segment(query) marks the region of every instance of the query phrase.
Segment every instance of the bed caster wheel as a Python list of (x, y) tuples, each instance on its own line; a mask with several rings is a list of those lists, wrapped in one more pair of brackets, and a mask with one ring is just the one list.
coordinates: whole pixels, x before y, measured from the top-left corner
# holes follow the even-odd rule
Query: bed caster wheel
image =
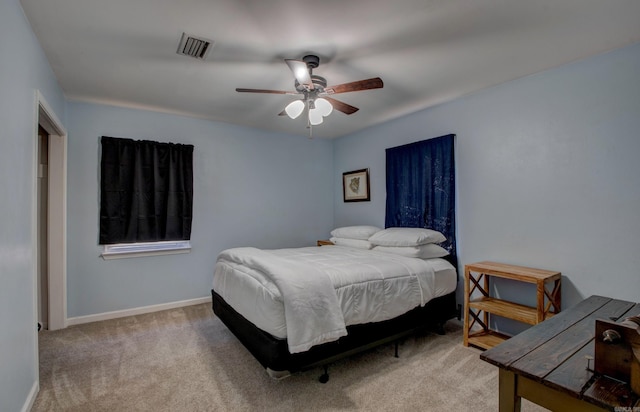
[(323, 384), (327, 383), (329, 379), (328, 369), (325, 365), (324, 369), (324, 373), (318, 378), (319, 382)]

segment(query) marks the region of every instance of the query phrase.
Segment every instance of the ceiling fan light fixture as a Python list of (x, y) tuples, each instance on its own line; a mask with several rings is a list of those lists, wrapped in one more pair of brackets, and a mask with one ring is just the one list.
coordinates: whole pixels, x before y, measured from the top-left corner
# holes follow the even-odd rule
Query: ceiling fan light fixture
[(314, 126), (323, 123), (323, 116), (320, 110), (316, 108), (314, 109), (309, 110), (309, 123)]
[(325, 117), (329, 116), (332, 112), (333, 111), (333, 107), (329, 101), (323, 98), (318, 98), (316, 99), (315, 100), (315, 106), (317, 110), (319, 110), (322, 116)]
[(296, 95), (302, 95), (301, 99), (289, 103), (278, 115), (282, 116), (287, 115), (290, 119), (295, 119), (305, 112), (306, 122), (311, 135), (311, 126), (322, 124), (325, 117), (329, 116), (335, 110), (348, 115), (355, 113), (360, 109), (329, 96), (337, 94), (382, 88), (384, 83), (379, 77), (350, 82), (336, 85), (328, 86), (324, 77), (313, 74), (313, 69), (318, 67), (320, 59), (315, 55), (305, 55), (302, 60), (284, 59), (295, 78), (294, 86), (295, 91), (291, 92), (280, 90), (236, 88), (236, 92), (250, 93)]
[(292, 119), (294, 119), (298, 117), (302, 112), (304, 110), (305, 106), (304, 102), (301, 100), (296, 100), (286, 105), (285, 110), (286, 114)]

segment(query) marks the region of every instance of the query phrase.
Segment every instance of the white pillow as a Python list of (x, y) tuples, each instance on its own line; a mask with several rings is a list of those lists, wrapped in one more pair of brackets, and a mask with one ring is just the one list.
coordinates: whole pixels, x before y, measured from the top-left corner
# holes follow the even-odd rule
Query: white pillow
[(330, 241), (336, 245), (356, 248), (363, 249), (372, 249), (374, 245), (369, 242), (370, 241), (365, 240), (334, 237), (330, 237)]
[(395, 227), (391, 228), (388, 228), (375, 233), (368, 240), (375, 245), (384, 246), (415, 246), (432, 243), (440, 243), (446, 240), (445, 236), (441, 233), (434, 230), (422, 228), (412, 228)]
[(449, 255), (448, 251), (439, 245), (431, 243), (417, 246), (398, 247), (386, 246), (375, 246), (372, 250), (386, 253), (390, 253), (408, 257), (427, 259), (443, 257)]
[(367, 240), (371, 236), (382, 229), (378, 227), (372, 226), (362, 225), (357, 226), (350, 226), (337, 228), (330, 232), (333, 237), (341, 238), (356, 239)]

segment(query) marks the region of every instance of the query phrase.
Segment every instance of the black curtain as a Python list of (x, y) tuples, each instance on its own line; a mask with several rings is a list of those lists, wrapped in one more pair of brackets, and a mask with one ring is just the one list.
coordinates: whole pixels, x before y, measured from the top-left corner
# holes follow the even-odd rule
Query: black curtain
[(392, 148), (386, 149), (386, 208), (385, 227), (409, 227), (428, 228), (442, 232), (448, 239), (442, 244), (454, 257), (456, 253), (455, 230), (455, 191), (454, 134), (439, 137)]
[(106, 244), (178, 240), (190, 240), (193, 200), (193, 145), (188, 145), (117, 138), (103, 136), (101, 140), (102, 148), (101, 167), (100, 220), (99, 244)]

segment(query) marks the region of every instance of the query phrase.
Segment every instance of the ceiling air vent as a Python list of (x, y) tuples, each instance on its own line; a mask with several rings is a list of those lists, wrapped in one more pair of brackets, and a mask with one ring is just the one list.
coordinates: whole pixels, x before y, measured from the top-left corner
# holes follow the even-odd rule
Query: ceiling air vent
[(183, 33), (177, 50), (178, 54), (192, 57), (203, 60), (205, 59), (213, 46), (214, 42), (210, 40), (199, 37), (194, 36)]

